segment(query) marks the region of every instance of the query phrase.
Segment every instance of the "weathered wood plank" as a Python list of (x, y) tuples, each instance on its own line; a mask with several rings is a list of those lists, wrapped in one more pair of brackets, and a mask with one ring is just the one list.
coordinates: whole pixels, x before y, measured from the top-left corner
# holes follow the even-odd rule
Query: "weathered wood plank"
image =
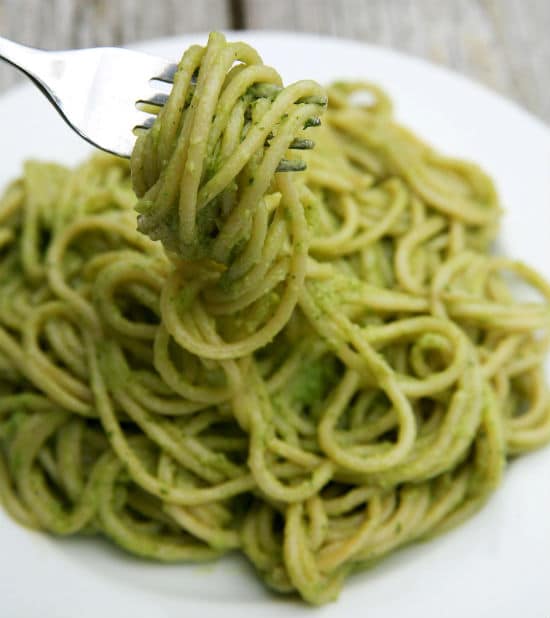
[(516, 100), (550, 123), (550, 91), (548, 85), (550, 75), (550, 2), (546, 0), (350, 0), (343, 2), (328, 0), (244, 0), (245, 27), (260, 29), (264, 28), (314, 32), (354, 38), (368, 42), (394, 48), (448, 66), (469, 76)]
[[(122, 44), (137, 40), (186, 32), (230, 27), (234, 19), (231, 9), (236, 3), (243, 6), (242, 22), (245, 27), (309, 31), (354, 38), (398, 49), (453, 68), (513, 98), (550, 123), (550, 97), (548, 86), (550, 75), (550, 4), (548, 0), (397, 0), (276, 0), (242, 0), (238, 3), (225, 0), (86, 0), (0, 0), (0, 34), (21, 42), (45, 48), (63, 48), (107, 44)], [(17, 80), (17, 73), (10, 67), (0, 66), (0, 90)]]
[[(230, 3), (226, 0), (0, 0), (0, 34), (22, 43), (48, 49), (76, 48), (98, 45), (121, 45), (134, 41), (195, 31), (228, 28), (231, 24)], [(15, 70), (2, 64), (0, 68), (0, 91), (20, 78)]]

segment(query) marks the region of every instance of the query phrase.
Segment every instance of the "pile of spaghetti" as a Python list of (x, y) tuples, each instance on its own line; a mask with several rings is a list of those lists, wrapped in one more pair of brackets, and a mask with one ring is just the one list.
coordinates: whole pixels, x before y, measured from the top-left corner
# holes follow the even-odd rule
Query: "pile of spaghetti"
[[(0, 201), (0, 498), (8, 513), (20, 523), (62, 535), (99, 533), (138, 556), (165, 561), (202, 561), (237, 549), (245, 554), (269, 586), (316, 604), (335, 599), (344, 578), (403, 545), (441, 533), (475, 513), (499, 483), (507, 460), (550, 440), (550, 400), (542, 372), (550, 325), (550, 287), (537, 273), (521, 263), (488, 253), (501, 214), (491, 180), (475, 165), (443, 157), (394, 121), (389, 100), (377, 87), (362, 83), (335, 83), (326, 92), (308, 80), (283, 88), (279, 77), (249, 46), (212, 34), (206, 47), (190, 47), (181, 60), (170, 97), (151, 130), (140, 137), (130, 163), (99, 155), (74, 170), (31, 160)], [(513, 297), (514, 279), (535, 290), (539, 300), (519, 301)], [(356, 101), (357, 93), (370, 97), (368, 105)]]

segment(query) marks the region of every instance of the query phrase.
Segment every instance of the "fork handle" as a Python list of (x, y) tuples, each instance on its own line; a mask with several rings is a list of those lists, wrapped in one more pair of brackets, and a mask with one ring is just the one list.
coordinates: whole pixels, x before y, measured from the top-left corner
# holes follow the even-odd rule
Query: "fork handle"
[(38, 79), (37, 69), (39, 68), (36, 64), (43, 64), (40, 60), (40, 56), (45, 52), (13, 42), (0, 36), (0, 58), (6, 61), (26, 74), (33, 79)]
[(57, 97), (51, 87), (60, 79), (63, 68), (63, 62), (59, 56), (59, 52), (52, 52), (38, 49), (19, 44), (0, 36), (0, 59), (4, 60), (27, 75), (42, 91), (50, 100), (57, 104)]
[(176, 66), (161, 58), (120, 48), (105, 47), (73, 50), (47, 51), (28, 47), (0, 37), (0, 57), (26, 74), (48, 99), (63, 118), (80, 136), (95, 146), (119, 156), (130, 157), (136, 137), (133, 131), (136, 127), (148, 128), (144, 123), (152, 120), (153, 116), (136, 107), (136, 101), (147, 101), (154, 92), (149, 84), (150, 79), (172, 82)]

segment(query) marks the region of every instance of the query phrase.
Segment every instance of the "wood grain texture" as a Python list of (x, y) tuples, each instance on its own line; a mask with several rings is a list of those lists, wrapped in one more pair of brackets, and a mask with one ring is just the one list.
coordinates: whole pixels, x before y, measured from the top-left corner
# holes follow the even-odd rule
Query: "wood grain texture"
[(266, 28), (316, 32), (352, 38), (397, 49), (452, 68), (514, 99), (543, 119), (550, 123), (550, 0), (344, 0), (245, 0), (244, 15), (246, 28)]
[[(194, 31), (227, 28), (231, 25), (230, 3), (225, 0), (0, 0), (0, 35), (28, 45), (49, 49), (77, 48), (98, 45), (120, 45), (139, 40), (185, 33)], [(2, 64), (0, 68), (0, 90), (21, 78), (15, 70)]]
[[(514, 99), (546, 121), (550, 122), (550, 0), (152, 0), (0, 0), (0, 35), (43, 48), (65, 48), (128, 43), (137, 40), (188, 32), (230, 27), (237, 22), (243, 27), (309, 31), (357, 39), (394, 48), (452, 68)], [(0, 65), (0, 91), (18, 78), (14, 69)]]

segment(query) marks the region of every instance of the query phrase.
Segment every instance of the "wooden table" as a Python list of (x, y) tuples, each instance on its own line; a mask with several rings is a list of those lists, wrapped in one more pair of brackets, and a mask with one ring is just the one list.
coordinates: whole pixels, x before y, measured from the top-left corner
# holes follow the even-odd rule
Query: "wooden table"
[[(452, 68), (514, 99), (550, 124), (550, 0), (0, 0), (0, 34), (27, 44), (51, 49), (99, 45), (119, 45), (142, 39), (216, 29), (278, 29), (316, 32), (352, 38), (395, 48)], [(18, 80), (16, 71), (0, 65), (0, 91)]]

